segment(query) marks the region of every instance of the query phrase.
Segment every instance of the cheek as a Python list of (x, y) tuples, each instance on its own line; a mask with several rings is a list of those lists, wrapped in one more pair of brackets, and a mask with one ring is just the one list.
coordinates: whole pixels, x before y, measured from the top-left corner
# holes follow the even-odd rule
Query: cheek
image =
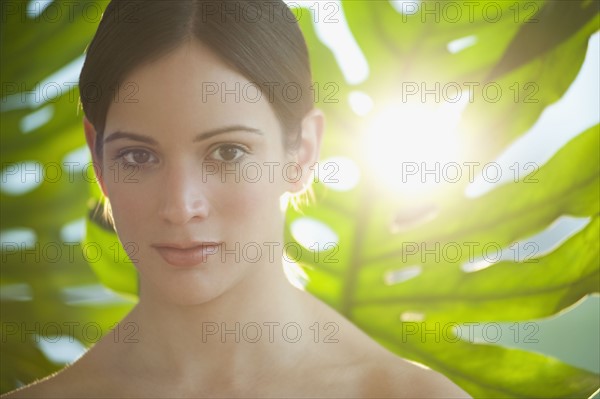
[(241, 182), (241, 183), (231, 185), (227, 184), (217, 188), (219, 194), (212, 200), (213, 204), (218, 204), (219, 208), (228, 210), (229, 212), (239, 214), (251, 214), (251, 211), (260, 212), (267, 210), (279, 195), (275, 189), (274, 184), (264, 183)]
[(107, 193), (110, 199), (110, 203), (113, 217), (119, 237), (122, 242), (131, 241), (140, 237), (137, 233), (138, 229), (143, 228), (144, 223), (140, 223), (141, 220), (148, 220), (149, 214), (151, 213), (149, 209), (153, 196), (144, 190), (143, 185), (134, 183), (120, 183), (107, 185)]
[(237, 223), (241, 226), (250, 225), (257, 227), (265, 227), (272, 223), (279, 223), (282, 214), (280, 210), (280, 196), (286, 191), (281, 182), (276, 181), (270, 182), (268, 178), (264, 181), (252, 182), (242, 180), (237, 184), (222, 184), (214, 188), (213, 192), (218, 194), (213, 197), (211, 201), (216, 214), (221, 215), (225, 218)]

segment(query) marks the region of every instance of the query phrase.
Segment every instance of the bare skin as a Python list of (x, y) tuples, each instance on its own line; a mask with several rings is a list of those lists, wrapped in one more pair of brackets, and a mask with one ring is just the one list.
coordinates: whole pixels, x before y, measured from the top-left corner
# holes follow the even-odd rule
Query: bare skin
[[(140, 302), (119, 325), (117, 334), (110, 333), (73, 364), (52, 377), (9, 394), (5, 398), (161, 397), (304, 397), (469, 397), (462, 390), (438, 373), (417, 366), (388, 352), (338, 313), (308, 293), (295, 288), (287, 280), (281, 266), (284, 218), (278, 203), (283, 193), (299, 191), (310, 179), (310, 168), (318, 159), (324, 116), (315, 109), (303, 119), (301, 148), (292, 154), (284, 149), (281, 128), (268, 101), (224, 101), (218, 96), (203, 98), (199, 95), (205, 82), (249, 84), (247, 80), (198, 43), (190, 42), (160, 59), (137, 68), (126, 80), (137, 84), (137, 102), (111, 104), (107, 117), (102, 156), (95, 153), (96, 132), (89, 122), (84, 121), (87, 141), (96, 163), (105, 169), (124, 158), (140, 167), (134, 184), (115, 179), (99, 179), (102, 190), (110, 201), (120, 242), (136, 244), (135, 265), (140, 276)], [(258, 263), (212, 255), (200, 265), (175, 266), (156, 249), (156, 243), (220, 242), (220, 248), (234, 249), (236, 243), (278, 243), (273, 257), (263, 257)], [(203, 180), (198, 174), (206, 160), (221, 164), (252, 162), (256, 164), (297, 162), (306, 177), (294, 183), (280, 177), (270, 181), (238, 182), (212, 175)], [(231, 126), (247, 126), (262, 133), (241, 129), (201, 138), (197, 134)], [(237, 322), (239, 334), (211, 334), (209, 328), (235, 330)], [(133, 132), (144, 140), (119, 136), (118, 132)], [(223, 160), (223, 155), (236, 155), (235, 161)], [(232, 144), (249, 150), (239, 159), (240, 150)], [(262, 331), (257, 340), (257, 327)]]
[[(300, 324), (307, 338), (295, 343), (288, 343), (278, 334), (273, 334), (274, 342), (268, 342), (267, 328), (263, 327), (263, 339), (257, 343), (248, 343), (241, 334), (240, 342), (236, 343), (233, 335), (223, 341), (219, 335), (206, 337), (207, 342), (195, 347), (203, 354), (198, 354), (193, 369), (183, 370), (170, 360), (178, 349), (173, 337), (166, 342), (151, 344), (146, 340), (144, 324), (139, 307), (133, 310), (120, 324), (121, 328), (129, 323), (139, 323), (139, 342), (115, 342), (115, 334), (108, 334), (74, 364), (51, 377), (5, 396), (7, 398), (76, 398), (95, 397), (118, 398), (195, 398), (204, 397), (241, 398), (245, 397), (328, 398), (376, 398), (470, 398), (467, 394), (442, 375), (404, 360), (385, 350), (344, 318), (309, 294), (298, 290), (285, 282), (289, 287), (288, 306), (295, 303), (310, 316), (311, 324), (301, 324), (298, 317), (292, 319)], [(332, 337), (339, 342), (323, 343), (326, 331), (322, 329), (319, 342), (315, 344), (313, 331), (307, 328), (317, 320), (320, 326), (332, 321), (340, 328)], [(248, 351), (248, 358), (236, 368), (231, 358)], [(131, 329), (121, 329), (119, 336), (132, 338)], [(172, 345), (173, 354), (169, 355), (164, 351)], [(291, 318), (281, 318), (280, 327)], [(195, 341), (202, 342), (201, 332)], [(248, 341), (255, 337), (254, 333), (248, 335)], [(289, 339), (293, 340), (295, 333), (291, 332)]]

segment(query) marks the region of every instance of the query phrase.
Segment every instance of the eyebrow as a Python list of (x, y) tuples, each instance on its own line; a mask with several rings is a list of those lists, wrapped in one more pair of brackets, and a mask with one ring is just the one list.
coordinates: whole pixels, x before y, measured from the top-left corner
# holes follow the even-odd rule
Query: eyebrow
[[(199, 142), (217, 135), (237, 131), (244, 131), (260, 135), (264, 135), (264, 133), (258, 129), (241, 125), (233, 125), (214, 129), (198, 134), (193, 138), (192, 142)], [(152, 145), (158, 145), (158, 142), (154, 138), (144, 135), (136, 133), (120, 131), (117, 131), (107, 136), (103, 141), (106, 145), (106, 143), (120, 139), (128, 139), (145, 143)]]

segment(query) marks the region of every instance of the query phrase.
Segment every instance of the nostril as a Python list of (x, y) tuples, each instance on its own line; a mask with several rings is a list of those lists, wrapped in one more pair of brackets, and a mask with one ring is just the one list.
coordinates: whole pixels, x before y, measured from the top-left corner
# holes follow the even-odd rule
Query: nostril
[(195, 161), (180, 158), (176, 164), (172, 163), (168, 164), (164, 170), (164, 180), (160, 181), (157, 193), (160, 199), (159, 207), (160, 205), (159, 214), (163, 219), (172, 224), (184, 224), (191, 220), (204, 219), (209, 215), (209, 204), (207, 200), (206, 193), (207, 186), (199, 181), (199, 176), (194, 167)]
[(209, 207), (206, 199), (197, 197), (191, 198), (189, 196), (181, 195), (170, 195), (162, 204), (159, 214), (167, 221), (173, 224), (184, 224), (193, 219), (205, 219), (209, 213)]

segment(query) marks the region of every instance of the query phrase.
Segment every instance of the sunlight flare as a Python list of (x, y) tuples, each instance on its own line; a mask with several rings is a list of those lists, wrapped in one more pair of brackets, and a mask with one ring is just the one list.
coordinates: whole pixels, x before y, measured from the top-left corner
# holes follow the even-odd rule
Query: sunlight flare
[(441, 186), (445, 182), (456, 179), (454, 171), (450, 167), (460, 159), (460, 146), (456, 129), (466, 102), (432, 104), (414, 103), (392, 104), (375, 114), (365, 139), (366, 162), (371, 167), (370, 174), (387, 187), (391, 192), (411, 196), (421, 196)]

